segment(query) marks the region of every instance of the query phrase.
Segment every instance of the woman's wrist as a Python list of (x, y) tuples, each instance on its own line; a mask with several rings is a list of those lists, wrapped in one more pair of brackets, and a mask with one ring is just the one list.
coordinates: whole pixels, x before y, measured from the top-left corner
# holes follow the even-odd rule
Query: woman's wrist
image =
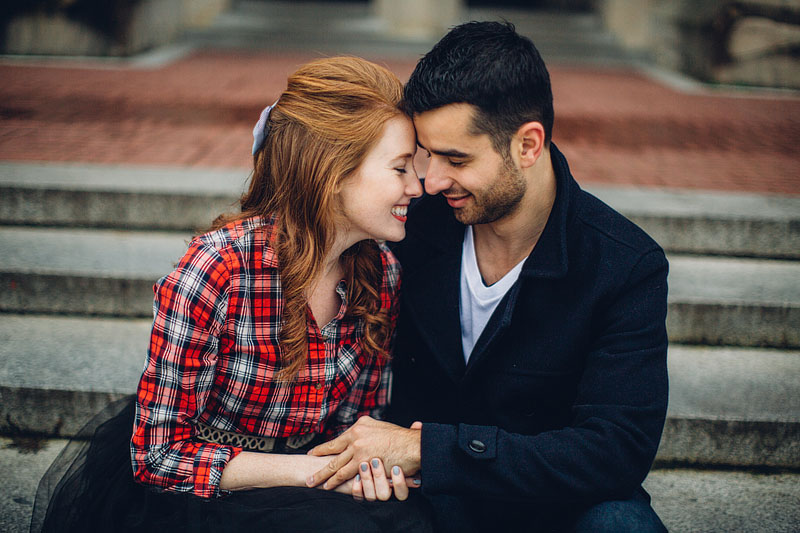
[(325, 467), (328, 460), (324, 457), (317, 457), (298, 454), (294, 455), (251, 452), (242, 452), (229, 462), (224, 469), (219, 489), (232, 491), (281, 486), (306, 486), (305, 479), (315, 471)]

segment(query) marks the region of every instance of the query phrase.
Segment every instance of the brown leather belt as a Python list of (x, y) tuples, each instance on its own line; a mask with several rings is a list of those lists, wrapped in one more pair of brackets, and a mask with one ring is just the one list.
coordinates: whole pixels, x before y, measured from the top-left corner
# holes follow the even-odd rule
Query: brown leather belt
[(228, 445), (242, 448), (251, 451), (256, 451), (265, 453), (276, 452), (281, 452), (286, 450), (295, 451), (310, 443), (318, 434), (311, 433), (283, 438), (275, 438), (244, 434), (222, 430), (200, 422), (195, 422), (196, 433), (195, 438), (202, 441), (217, 444)]

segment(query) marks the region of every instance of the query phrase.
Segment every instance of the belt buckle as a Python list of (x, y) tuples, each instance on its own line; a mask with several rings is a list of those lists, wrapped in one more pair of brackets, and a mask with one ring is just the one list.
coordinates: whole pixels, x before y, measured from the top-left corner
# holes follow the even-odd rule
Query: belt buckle
[(298, 449), (312, 441), (315, 435), (314, 433), (306, 433), (308, 434), (289, 436), (286, 440), (286, 447), (293, 449)]

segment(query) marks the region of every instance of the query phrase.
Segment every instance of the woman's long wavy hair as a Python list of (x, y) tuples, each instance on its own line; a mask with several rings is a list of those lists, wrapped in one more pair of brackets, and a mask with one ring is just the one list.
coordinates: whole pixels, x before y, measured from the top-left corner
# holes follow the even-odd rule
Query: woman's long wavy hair
[[(377, 143), (388, 120), (401, 115), (402, 84), (396, 76), (385, 68), (355, 57), (337, 57), (317, 60), (303, 66), (288, 78), (287, 87), (270, 113), (268, 124), (269, 130), (263, 146), (254, 156), (254, 170), (248, 191), (241, 198), (241, 213), (217, 217), (211, 229), (216, 229), (234, 220), (258, 216), (268, 218), (276, 214), (277, 250), (284, 303), (281, 332), (282, 366), (278, 379), (293, 381), (306, 362), (308, 351), (306, 294), (322, 271), (325, 257), (330, 252), (341, 215), (336, 193), (338, 185), (358, 168), (371, 148)], [(348, 314), (364, 320), (363, 349), (380, 357), (388, 357), (387, 349), (391, 331), (390, 319), (381, 306), (379, 291), (383, 271), (379, 249), (374, 241), (361, 241), (341, 255), (347, 283)]]

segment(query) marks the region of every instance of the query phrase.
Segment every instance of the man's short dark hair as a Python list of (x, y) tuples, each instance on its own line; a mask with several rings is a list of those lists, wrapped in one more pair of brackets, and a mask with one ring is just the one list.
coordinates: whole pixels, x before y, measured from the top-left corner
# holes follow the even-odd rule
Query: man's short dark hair
[(522, 124), (532, 121), (542, 122), (545, 133), (545, 142), (549, 144), (552, 132), (553, 116), (552, 93), (548, 71), (538, 51), (530, 39), (516, 33), (514, 25), (507, 22), (470, 22), (455, 27), (435, 45), (433, 49), (420, 60), (406, 85), (404, 94), (407, 110), (413, 115), (436, 109), (452, 103), (468, 103), (478, 108), (472, 127), (474, 134), (488, 133), (496, 152), (508, 156), (510, 139)]

